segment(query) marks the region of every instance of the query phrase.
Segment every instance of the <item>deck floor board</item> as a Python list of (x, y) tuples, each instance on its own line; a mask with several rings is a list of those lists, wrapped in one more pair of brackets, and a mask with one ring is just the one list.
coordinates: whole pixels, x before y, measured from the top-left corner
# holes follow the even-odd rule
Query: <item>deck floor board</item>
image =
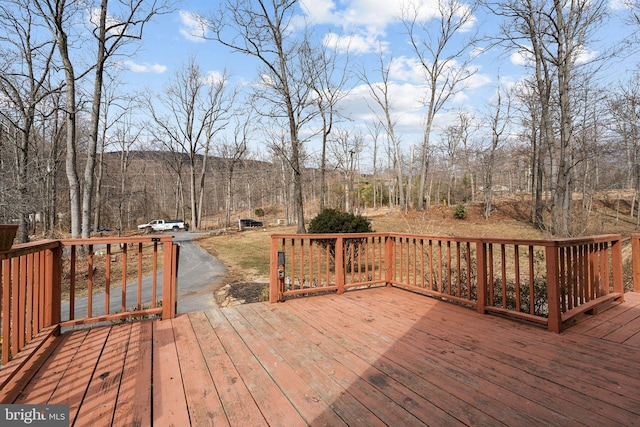
[(626, 301), (594, 316), (584, 316), (577, 325), (558, 335), (536, 326), (527, 325), (394, 288), (379, 288), (290, 300), (279, 304), (258, 303), (185, 314), (168, 321), (147, 320), (66, 332), (57, 338), (58, 345), (14, 403), (69, 403), (72, 425), (150, 426), (343, 425), (559, 425), (640, 425), (640, 294), (625, 294)]

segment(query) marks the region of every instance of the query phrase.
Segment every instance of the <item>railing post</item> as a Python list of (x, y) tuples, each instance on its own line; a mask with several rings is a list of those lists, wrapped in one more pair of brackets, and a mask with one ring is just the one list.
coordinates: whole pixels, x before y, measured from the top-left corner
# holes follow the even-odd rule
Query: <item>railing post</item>
[(344, 261), (345, 250), (344, 249), (344, 240), (342, 236), (336, 237), (335, 250), (335, 273), (337, 290), (337, 294), (342, 294), (344, 291), (345, 276)]
[(633, 276), (634, 292), (640, 292), (640, 234), (631, 234), (632, 252), (632, 258)]
[(270, 247), (270, 286), (269, 299), (270, 303), (274, 303), (279, 301), (281, 289), (280, 288), (280, 281), (278, 277), (278, 267), (277, 263), (278, 253), (278, 239), (272, 236)]
[(486, 245), (483, 241), (476, 242), (477, 273), (476, 271), (477, 281), (476, 285), (477, 287), (477, 298), (476, 305), (478, 313), (484, 314), (485, 312), (487, 285)]
[[(613, 279), (613, 286), (614, 292), (619, 293), (622, 295), (620, 302), (624, 302), (624, 291), (622, 250), (622, 244), (621, 239), (617, 239), (612, 243), (611, 250), (611, 256)], [(640, 254), (636, 253), (632, 255), (632, 259), (637, 262), (636, 256)], [(636, 281), (635, 271), (634, 272), (634, 288)]]
[(45, 327), (59, 324), (61, 321), (61, 301), (62, 247), (60, 243), (57, 247), (47, 250), (45, 257), (45, 272), (44, 276), (45, 282), (45, 300), (44, 323)]
[(175, 317), (177, 313), (177, 304), (178, 270), (179, 262), (180, 246), (172, 241), (171, 243), (172, 251), (172, 268), (171, 281), (172, 279), (171, 288), (171, 318)]
[(560, 305), (560, 298), (558, 274), (558, 248), (556, 244), (546, 247), (547, 288), (548, 318), (548, 330), (558, 333), (562, 331), (562, 325)]
[(173, 244), (172, 240), (163, 241), (163, 292), (162, 299), (163, 303), (162, 312), (162, 319), (164, 320), (174, 318), (177, 310), (177, 268), (179, 252), (177, 245)]
[(385, 265), (385, 279), (387, 287), (390, 287), (395, 277), (395, 238), (389, 235), (385, 236), (385, 255), (384, 259)]

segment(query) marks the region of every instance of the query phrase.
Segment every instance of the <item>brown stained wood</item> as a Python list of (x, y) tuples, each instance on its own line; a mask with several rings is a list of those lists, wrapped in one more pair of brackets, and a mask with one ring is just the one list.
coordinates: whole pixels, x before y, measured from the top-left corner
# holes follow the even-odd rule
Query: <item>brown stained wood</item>
[[(599, 401), (607, 403), (601, 407), (611, 409), (611, 405), (622, 406), (632, 413), (638, 413), (640, 409), (637, 405), (640, 401), (633, 389), (637, 387), (640, 374), (633, 371), (634, 367), (624, 368), (617, 362), (618, 354), (608, 355), (596, 347), (593, 351), (582, 351), (586, 343), (582, 341), (566, 345), (566, 338), (553, 335), (542, 336), (538, 334), (530, 334), (525, 325), (516, 325), (518, 334), (523, 336), (517, 345), (504, 345), (494, 350), (493, 359), (518, 369), (525, 367), (530, 371), (562, 386), (558, 398), (574, 398), (578, 403), (590, 400), (589, 395), (595, 403)], [(496, 326), (484, 324), (486, 319), (478, 319), (479, 325), (487, 330), (487, 334), (476, 335), (472, 338), (454, 337), (453, 342), (462, 342), (467, 344), (469, 349), (475, 353), (489, 351), (496, 346), (492, 344), (515, 332), (499, 321)], [(452, 328), (445, 328), (444, 332), (438, 336), (442, 339), (450, 339)], [(616, 391), (627, 396), (633, 396), (632, 399), (617, 399), (615, 395)], [(462, 320), (454, 330), (465, 327), (470, 322)], [(531, 341), (529, 349), (523, 347), (526, 337)], [(430, 326), (431, 331), (439, 329), (438, 325)], [(625, 370), (625, 374), (618, 374), (619, 369)], [(623, 417), (629, 417), (628, 413), (621, 412)], [(526, 376), (519, 376), (519, 379), (526, 379)], [(560, 363), (557, 359), (562, 355)], [(483, 343), (485, 336), (487, 342)]]
[(151, 393), (152, 366), (151, 362), (152, 354), (152, 321), (146, 320), (132, 323), (130, 339), (126, 353), (122, 377), (113, 419), (113, 426), (137, 426), (142, 427), (151, 426), (151, 412), (152, 408)]
[(275, 382), (273, 378), (265, 371), (260, 362), (247, 348), (243, 340), (224, 316), (221, 311), (213, 309), (206, 312), (222, 344), (242, 378), (242, 379), (269, 425), (286, 426), (302, 426), (306, 424), (303, 418), (291, 405), (287, 397)]
[[(567, 354), (581, 359), (586, 358), (586, 365), (592, 364), (601, 365), (602, 371), (613, 372), (621, 372), (632, 377), (628, 380), (632, 383), (640, 377), (640, 372), (636, 372), (634, 367), (618, 363), (619, 359), (630, 350), (619, 345), (613, 346), (601, 340), (594, 340), (582, 338), (581, 334), (573, 334), (570, 330), (558, 336), (538, 332), (542, 329), (494, 317), (478, 318), (468, 318), (468, 310), (461, 307), (450, 307), (444, 303), (435, 301), (437, 304), (425, 306), (429, 308), (429, 316), (438, 321), (434, 323), (433, 328), (442, 328), (447, 334), (450, 329), (457, 330), (469, 328), (473, 343), (479, 343), (484, 342), (488, 346), (496, 347), (494, 342), (500, 342), (501, 337), (510, 339), (499, 347), (499, 352), (512, 351), (515, 355), (527, 357), (527, 361), (546, 356), (545, 350), (553, 352), (547, 359), (551, 361), (560, 362), (563, 370), (575, 367), (576, 359), (571, 357), (559, 358), (559, 354)], [(393, 312), (401, 310), (402, 316), (406, 317), (408, 321), (418, 319), (420, 311), (407, 304), (411, 301), (390, 299), (386, 300), (389, 296), (383, 294), (375, 296), (382, 306)], [(388, 307), (385, 303), (392, 301), (405, 307), (399, 308)], [(589, 378), (590, 368), (584, 372), (576, 375)], [(425, 304), (419, 298), (413, 301), (418, 307)], [(625, 382), (622, 378), (617, 378), (615, 388), (620, 385), (619, 379)], [(473, 335), (476, 330), (483, 330), (482, 334)], [(473, 348), (481, 349), (481, 345), (477, 344)]]
[[(320, 390), (325, 399), (334, 399), (331, 407), (348, 425), (361, 424), (371, 425), (381, 423), (389, 415), (377, 416), (378, 408), (391, 409), (389, 405), (366, 405), (365, 401), (361, 400), (358, 392), (353, 393), (354, 389), (363, 389), (363, 386), (353, 387), (343, 379), (353, 377), (353, 382), (364, 381), (370, 386), (384, 392), (393, 402), (392, 406), (398, 405), (423, 420), (427, 419), (438, 425), (445, 425), (455, 420), (444, 411), (427, 401), (424, 396), (414, 392), (381, 371), (372, 369), (362, 360), (339, 342), (332, 340), (331, 336), (322, 333), (318, 326), (314, 327), (307, 320), (295, 315), (288, 310), (269, 310), (258, 304), (248, 307), (239, 307), (246, 319), (252, 319), (252, 324), (263, 329), (264, 336), (273, 336), (290, 364), (303, 375), (314, 389)], [(401, 425), (420, 424), (418, 420), (399, 411), (405, 418)], [(296, 334), (282, 334), (278, 331), (287, 330), (295, 330)], [(265, 321), (272, 327), (265, 330)], [(373, 394), (380, 393), (374, 390)], [(366, 376), (361, 372), (367, 372)]]
[[(354, 325), (354, 330), (340, 337), (336, 337), (334, 324), (337, 319), (332, 310), (325, 313), (325, 318), (333, 320), (323, 325), (319, 323), (318, 328), (331, 339), (338, 339), (346, 354), (354, 354), (361, 358), (372, 367), (362, 375), (363, 381), (367, 378), (375, 383), (385, 385), (391, 381), (383, 380), (386, 376), (402, 383), (415, 393), (429, 400), (430, 404), (439, 407), (424, 420), (428, 422), (441, 411), (449, 414), (449, 419), (441, 420), (443, 424), (447, 424), (461, 422), (468, 425), (503, 425), (498, 418), (487, 414), (493, 408), (485, 408), (481, 405), (476, 406), (466, 400), (469, 393), (463, 386), (456, 389), (448, 377), (442, 378), (438, 381), (432, 377), (431, 367), (426, 367), (427, 371), (421, 372), (420, 367), (425, 365), (421, 363), (413, 364), (407, 357), (410, 353), (401, 355), (398, 360), (384, 357), (391, 345), (392, 341), (379, 340), (374, 336), (361, 337), (364, 325)], [(315, 317), (315, 307), (298, 305), (294, 309), (298, 315)], [(367, 314), (365, 323), (371, 323), (376, 322), (375, 316)], [(344, 325), (340, 324), (340, 330), (344, 330)], [(351, 363), (341, 362), (347, 366)], [(351, 312), (349, 318), (356, 313)], [(446, 367), (444, 359), (441, 363)]]
[[(473, 382), (484, 393), (500, 397), (504, 404), (516, 407), (525, 407), (520, 403), (524, 397), (526, 402), (536, 402), (548, 409), (540, 411), (537, 405), (526, 408), (526, 417), (538, 418), (537, 423), (565, 423), (567, 415), (585, 425), (605, 425), (611, 422), (611, 418), (605, 418), (598, 413), (588, 411), (599, 403), (588, 396), (582, 396), (574, 402), (569, 401), (572, 395), (566, 395), (566, 390), (558, 386), (552, 381), (541, 379), (529, 373), (536, 368), (530, 365), (512, 366), (495, 362), (504, 356), (499, 348), (495, 353), (490, 349), (479, 349), (469, 350), (456, 343), (464, 341), (464, 333), (457, 340), (448, 340), (442, 338), (452, 338), (450, 332), (446, 337), (442, 337), (438, 330), (430, 322), (426, 323), (421, 319), (416, 319), (416, 323), (400, 338), (395, 341), (392, 353), (387, 352), (384, 357), (392, 357), (396, 351), (402, 352), (403, 347), (409, 356), (402, 358), (410, 362), (413, 356), (423, 362), (431, 359), (433, 368), (428, 371), (431, 378), (436, 377), (440, 365), (438, 359), (446, 363), (445, 373), (449, 376), (449, 381), (455, 381), (456, 377), (466, 382)], [(615, 410), (609, 409), (609, 415), (615, 418)], [(386, 331), (387, 323), (383, 323), (381, 332)], [(514, 419), (522, 419), (522, 414), (516, 414)], [(421, 314), (419, 307), (415, 307), (416, 313)], [(546, 390), (541, 394), (539, 390)]]
[(215, 387), (222, 404), (230, 425), (235, 426), (250, 425), (254, 426), (267, 425), (266, 421), (260, 411), (222, 344), (214, 331), (213, 327), (203, 312), (196, 312), (188, 314), (203, 355), (214, 382)]
[(623, 327), (638, 316), (637, 312), (640, 308), (640, 293), (627, 293), (625, 296), (625, 304), (617, 306), (615, 310), (610, 309), (600, 313), (596, 316), (589, 316), (589, 321), (582, 321), (578, 323), (570, 328), (571, 332), (579, 333), (590, 336), (601, 338)]
[(124, 364), (131, 333), (131, 323), (111, 327), (104, 349), (96, 366), (75, 421), (79, 425), (106, 426), (111, 425), (123, 373)]
[(59, 334), (59, 329), (56, 325), (45, 329), (29, 343), (11, 360), (9, 364), (3, 366), (0, 372), (0, 403), (5, 403), (9, 404), (13, 402), (32, 379), (41, 366), (55, 349), (58, 343), (56, 339)]
[(48, 403), (62, 378), (73, 361), (83, 342), (89, 330), (87, 330), (64, 334), (59, 337), (56, 347), (51, 356), (46, 360), (32, 379), (15, 401), (16, 404), (44, 404)]
[[(14, 403), (68, 403), (77, 408), (75, 390), (82, 400), (74, 426), (97, 425), (84, 420), (90, 409), (115, 426), (176, 425), (331, 425), (635, 425), (640, 418), (640, 332), (634, 332), (640, 322), (640, 294), (627, 294), (624, 303), (613, 306), (599, 316), (583, 316), (576, 325), (561, 334), (468, 309), (396, 288), (380, 288), (295, 299), (279, 304), (251, 304), (184, 315), (170, 321), (150, 320), (63, 333), (55, 342), (55, 348)], [(101, 373), (122, 370), (117, 397), (113, 397), (114, 386), (98, 387)]]
[[(4, 339), (11, 340), (11, 355), (14, 357), (22, 346), (20, 340), (20, 331), (24, 326), (23, 315), (24, 311), (20, 309), (21, 292), (19, 279), (20, 275), (20, 256), (11, 260), (12, 267), (11, 272), (11, 335)], [(8, 271), (6, 274), (9, 275)]]
[(10, 342), (11, 322), (9, 321), (11, 312), (10, 307), (11, 307), (10, 290), (11, 285), (10, 264), (10, 260), (2, 260), (0, 263), (0, 273), (2, 273), (2, 292), (0, 292), (2, 307), (1, 306), (2, 313), (1, 317), (3, 321), (1, 326), (3, 339), (2, 344), (2, 364), (5, 365), (10, 361)]
[(258, 333), (237, 310), (230, 310), (225, 312), (228, 320), (245, 340), (252, 343), (252, 352), (266, 371), (274, 380), (289, 399), (295, 408), (308, 424), (336, 426), (344, 422), (330, 409), (329, 404), (323, 401), (320, 397), (307, 383), (304, 379), (299, 376), (295, 369), (286, 362), (284, 355), (279, 352), (275, 342), (269, 337), (265, 338)]
[(175, 339), (171, 319), (153, 322), (153, 376), (152, 403), (153, 407), (152, 414), (152, 424), (157, 425), (181, 427), (190, 424), (181, 374), (180, 365), (177, 354)]
[(199, 426), (218, 426), (229, 425), (227, 420), (204, 356), (200, 348), (191, 324), (187, 315), (181, 315), (173, 320), (178, 357), (180, 361), (181, 369), (188, 369), (189, 375), (182, 374), (187, 404), (191, 424)]
[(339, 416), (341, 421), (336, 420), (335, 426), (344, 423), (351, 425), (363, 424), (372, 425), (382, 425), (380, 420), (341, 385), (336, 373), (339, 363), (333, 359), (331, 352), (324, 352), (315, 336), (303, 335), (310, 339), (300, 339), (300, 333), (305, 333), (298, 328), (310, 328), (306, 323), (286, 310), (271, 310), (260, 304), (255, 304), (250, 306), (240, 307), (243, 315), (262, 337), (270, 337), (277, 342), (280, 353), (287, 362), (306, 382), (330, 408), (329, 410)]
[(101, 327), (90, 330), (81, 344), (79, 350), (71, 360), (61, 379), (51, 397), (47, 403), (54, 404), (69, 404), (69, 416), (70, 420), (74, 420), (81, 405), (90, 379), (104, 347), (110, 330), (108, 327)]
[(137, 266), (137, 310), (142, 310), (142, 285), (143, 263), (143, 245), (141, 241), (138, 245), (137, 258), (138, 263)]

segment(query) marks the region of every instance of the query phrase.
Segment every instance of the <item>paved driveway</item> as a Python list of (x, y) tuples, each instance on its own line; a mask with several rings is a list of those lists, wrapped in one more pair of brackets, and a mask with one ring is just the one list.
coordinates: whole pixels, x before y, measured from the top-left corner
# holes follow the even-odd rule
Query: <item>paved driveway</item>
[[(178, 304), (177, 309), (178, 313), (204, 310), (216, 306), (214, 291), (220, 287), (220, 282), (226, 271), (223, 265), (219, 261), (196, 245), (192, 240), (198, 233), (184, 232), (173, 233), (174, 241), (180, 244), (180, 254), (178, 270)], [(104, 314), (104, 292), (94, 293), (92, 309), (93, 316)], [(87, 297), (82, 297), (75, 300), (75, 318), (86, 317), (87, 309)], [(143, 278), (143, 290), (142, 301), (143, 305), (148, 305), (151, 301), (151, 288), (152, 276)], [(127, 285), (127, 307), (132, 307), (136, 305), (137, 295), (135, 291), (138, 283), (134, 282)], [(114, 289), (111, 293), (110, 312), (114, 313), (121, 310), (121, 293)], [(63, 321), (69, 318), (69, 302), (62, 302), (62, 317)], [(158, 289), (157, 299), (161, 297), (161, 285)], [(157, 281), (161, 281), (160, 274)]]
[(226, 271), (223, 265), (215, 258), (195, 244), (193, 240), (196, 234), (188, 232), (180, 232), (174, 234), (176, 242), (180, 243), (180, 255), (178, 271), (178, 313), (204, 310), (216, 306), (214, 293)]

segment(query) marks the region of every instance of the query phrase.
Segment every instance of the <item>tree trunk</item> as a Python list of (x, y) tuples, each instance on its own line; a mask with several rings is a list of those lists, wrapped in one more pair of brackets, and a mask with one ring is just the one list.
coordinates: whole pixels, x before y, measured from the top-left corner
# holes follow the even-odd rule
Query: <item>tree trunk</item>
[(106, 31), (107, 7), (108, 0), (102, 0), (100, 10), (100, 21), (98, 27), (99, 34), (93, 93), (91, 120), (89, 139), (87, 150), (87, 160), (85, 165), (83, 197), (82, 204), (82, 237), (89, 237), (91, 232), (90, 228), (92, 211), (92, 201), (94, 190), (95, 177), (94, 172), (96, 160), (100, 112), (102, 97), (103, 73), (106, 53), (105, 49)]

